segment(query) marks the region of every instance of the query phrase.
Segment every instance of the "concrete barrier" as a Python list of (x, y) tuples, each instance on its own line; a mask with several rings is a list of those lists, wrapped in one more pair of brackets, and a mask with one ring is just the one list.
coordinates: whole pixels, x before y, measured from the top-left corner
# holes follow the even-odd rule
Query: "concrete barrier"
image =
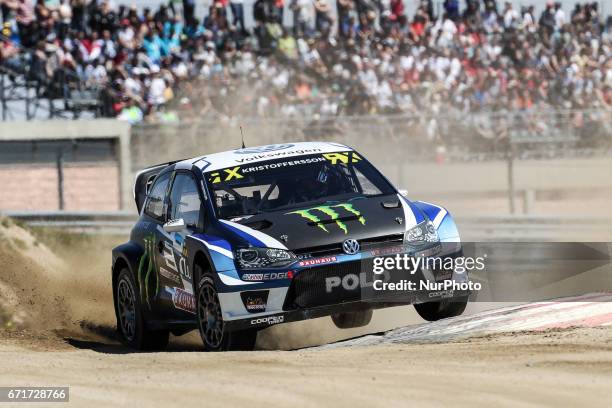
[[(582, 242), (605, 242), (612, 241), (612, 219), (580, 216), (568, 217), (520, 216), (494, 216), (480, 217), (460, 216), (456, 218), (463, 241), (470, 242), (492, 241), (497, 242), (513, 241), (518, 242), (553, 241)], [(11, 218), (32, 227), (52, 228), (74, 233), (124, 235), (126, 239), (137, 218), (136, 214), (132, 212), (103, 212), (97, 213), (75, 212), (6, 212), (0, 214)]]
[[(0, 180), (9, 190), (11, 202), (0, 201), (0, 209), (56, 209), (60, 208), (90, 210), (101, 209), (116, 210), (133, 208), (132, 187), (133, 178), (131, 161), (130, 126), (124, 122), (106, 119), (72, 121), (64, 120), (21, 122), (0, 122)], [(106, 163), (101, 163), (95, 150), (96, 146), (100, 148), (100, 141), (108, 141), (111, 145), (111, 158)], [(46, 188), (38, 188), (46, 183)], [(78, 176), (85, 174), (85, 179)], [(104, 205), (99, 204), (107, 199)]]

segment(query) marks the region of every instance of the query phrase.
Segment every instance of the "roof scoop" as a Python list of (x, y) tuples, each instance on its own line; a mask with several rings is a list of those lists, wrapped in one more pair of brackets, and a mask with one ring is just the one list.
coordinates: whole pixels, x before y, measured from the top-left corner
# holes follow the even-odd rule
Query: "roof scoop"
[(244, 225), (255, 230), (262, 230), (270, 228), (273, 224), (271, 221), (267, 220), (263, 219), (265, 220), (261, 220), (243, 223), (243, 225)]
[(381, 203), (382, 207), (388, 209), (397, 208), (401, 205), (400, 204), (399, 200), (389, 200), (387, 201), (382, 201)]

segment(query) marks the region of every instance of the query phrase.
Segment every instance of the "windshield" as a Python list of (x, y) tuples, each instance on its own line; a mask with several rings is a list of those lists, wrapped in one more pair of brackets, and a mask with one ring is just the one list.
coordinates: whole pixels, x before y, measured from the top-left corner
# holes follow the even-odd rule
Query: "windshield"
[(314, 203), (325, 203), (340, 200), (347, 200), (357, 197), (369, 197), (381, 195), (394, 194), (395, 190), (380, 174), (373, 166), (353, 151), (345, 152), (327, 153), (274, 160), (232, 167), (206, 173), (207, 184), (213, 196), (218, 218), (231, 219), (266, 212), (295, 209)]

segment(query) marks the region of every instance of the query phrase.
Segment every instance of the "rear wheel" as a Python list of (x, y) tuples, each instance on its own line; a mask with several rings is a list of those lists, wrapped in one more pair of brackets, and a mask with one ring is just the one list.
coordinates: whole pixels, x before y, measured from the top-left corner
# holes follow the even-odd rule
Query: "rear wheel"
[(169, 338), (169, 331), (165, 330), (157, 331), (148, 330), (144, 321), (141, 304), (133, 277), (126, 267), (120, 271), (117, 279), (115, 303), (118, 330), (121, 336), (122, 341), (128, 346), (138, 350), (160, 350), (165, 349), (168, 344)]
[(346, 329), (367, 326), (365, 325), (369, 324), (372, 318), (373, 312), (372, 310), (367, 310), (365, 311), (353, 312), (349, 312), (334, 314), (331, 316), (334, 323), (338, 328), (342, 329)]
[(197, 292), (197, 306), (198, 328), (206, 351), (223, 351), (246, 350), (253, 350), (256, 341), (257, 331), (253, 329), (238, 331), (228, 332), (225, 327), (218, 295), (214, 282), (210, 274), (205, 274), (200, 280)]
[(442, 319), (461, 315), (464, 311), (467, 305), (468, 297), (461, 297), (463, 298), (449, 299), (436, 302), (428, 302), (414, 305), (417, 312), (422, 318), (428, 321), (434, 321)]

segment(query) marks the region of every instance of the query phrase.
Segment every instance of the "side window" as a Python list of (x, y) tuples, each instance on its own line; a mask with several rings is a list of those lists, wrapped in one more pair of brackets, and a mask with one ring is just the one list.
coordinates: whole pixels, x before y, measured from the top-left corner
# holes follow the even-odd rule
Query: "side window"
[(162, 219), (164, 214), (164, 199), (170, 177), (170, 173), (166, 173), (160, 177), (155, 181), (148, 194), (145, 209), (145, 213), (150, 216), (157, 219)]
[(360, 170), (355, 167), (353, 167), (357, 178), (361, 187), (363, 194), (368, 195), (377, 195), (382, 194), (382, 191), (373, 184)]
[(169, 206), (169, 215), (170, 219), (176, 219), (183, 218), (187, 226), (194, 227), (199, 227), (201, 203), (197, 185), (194, 179), (189, 174), (183, 173), (177, 173), (173, 183)]

